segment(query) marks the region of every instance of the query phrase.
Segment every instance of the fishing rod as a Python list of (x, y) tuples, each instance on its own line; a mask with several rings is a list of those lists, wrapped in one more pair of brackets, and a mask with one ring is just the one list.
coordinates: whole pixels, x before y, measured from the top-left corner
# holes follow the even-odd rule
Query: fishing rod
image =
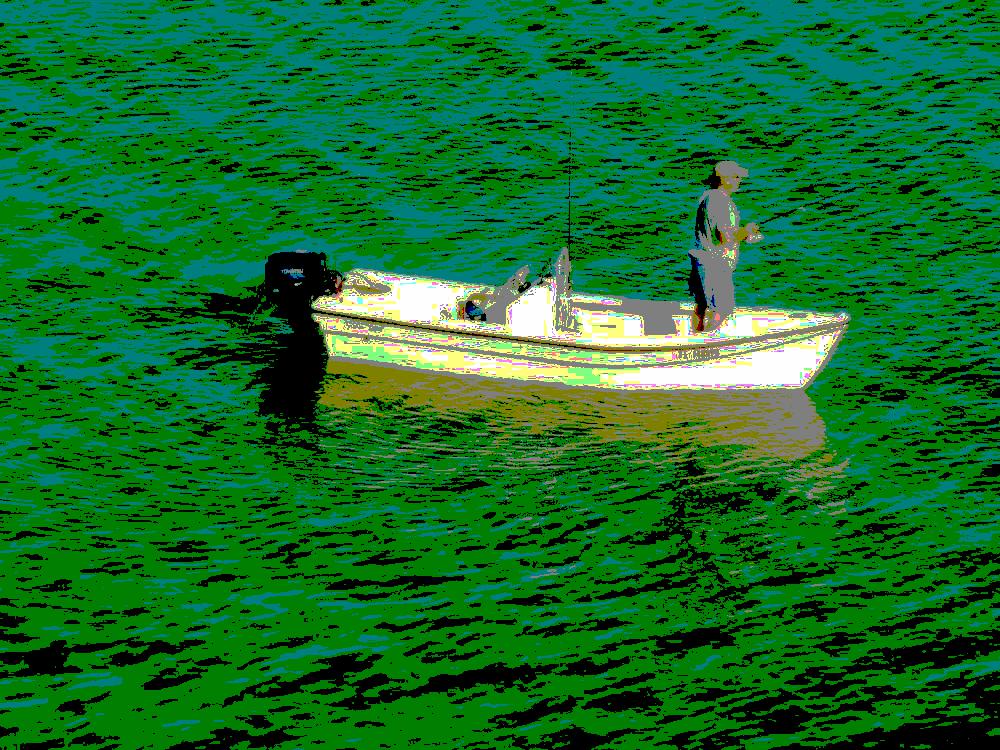
[(829, 195), (814, 199), (789, 210), (777, 213), (757, 223), (761, 225), (780, 219), (789, 217), (802, 210), (816, 205), (823, 202), (827, 201), (832, 197), (842, 195), (856, 190), (857, 186), (852, 187), (837, 191)]
[(773, 221), (789, 217), (802, 210), (821, 202), (825, 199), (818, 199), (801, 205), (793, 209), (775, 214), (766, 219), (760, 221), (758, 224), (762, 225), (771, 223)]

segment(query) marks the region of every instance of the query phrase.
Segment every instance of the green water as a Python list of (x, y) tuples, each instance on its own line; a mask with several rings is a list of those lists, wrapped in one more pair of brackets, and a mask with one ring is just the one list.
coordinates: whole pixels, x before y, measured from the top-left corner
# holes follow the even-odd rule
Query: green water
[[(215, 3), (211, 2), (4, 4), (0, 18), (2, 380), (0, 436), (0, 746), (27, 748), (753, 748), (988, 748), (1000, 743), (997, 560), (996, 320), (997, 14), (986, 2), (673, 4)], [(542, 264), (567, 242), (567, 171), (572, 162), (572, 252), (576, 290), (650, 298), (683, 298), (693, 207), (712, 162), (735, 157), (752, 172), (737, 200), (745, 220), (760, 221), (768, 242), (746, 248), (736, 279), (738, 303), (849, 312), (853, 320), (832, 361), (806, 394), (693, 396), (592, 394), (325, 365), (323, 354), (253, 307), (267, 254), (297, 248), (325, 251), (340, 270), (363, 266), (498, 284), (522, 263)]]

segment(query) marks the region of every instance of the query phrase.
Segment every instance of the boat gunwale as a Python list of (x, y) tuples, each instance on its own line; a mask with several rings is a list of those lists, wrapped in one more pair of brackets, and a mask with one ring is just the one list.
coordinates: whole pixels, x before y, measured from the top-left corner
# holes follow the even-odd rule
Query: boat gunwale
[(698, 342), (637, 345), (617, 344), (585, 343), (577, 339), (569, 341), (553, 337), (529, 336), (519, 336), (498, 331), (455, 328), (427, 321), (398, 320), (369, 313), (324, 310), (313, 307), (312, 314), (362, 320), (393, 325), (406, 328), (479, 337), (589, 351), (626, 352), (637, 353), (713, 349), (756, 342), (768, 342), (780, 340), (799, 340), (846, 327), (850, 320), (846, 313), (820, 314), (831, 317), (829, 321), (805, 328), (764, 334), (757, 336), (723, 337)]
[[(542, 353), (528, 353), (522, 352), (510, 355), (521, 361), (554, 365), (562, 367), (601, 370), (632, 371), (643, 369), (657, 369), (690, 366), (698, 366), (727, 359), (732, 356), (739, 357), (752, 353), (762, 352), (813, 338), (812, 334), (800, 331), (796, 338), (786, 341), (774, 341), (760, 347), (746, 347), (743, 351), (726, 352), (727, 345), (711, 346), (700, 356), (694, 359), (684, 358), (670, 360), (625, 362), (605, 361), (593, 361), (585, 362), (553, 358)], [(375, 333), (352, 331), (330, 331), (327, 335), (385, 343), (400, 342), (399, 338)], [(493, 356), (498, 353), (479, 350), (469, 350), (445, 343), (439, 344), (429, 344), (437, 351), (451, 351), (468, 355)], [(654, 350), (650, 355), (664, 352), (664, 350)], [(834, 341), (834, 348), (840, 338), (839, 334)], [(404, 342), (427, 345), (427, 342)], [(820, 370), (830, 358), (826, 356)]]

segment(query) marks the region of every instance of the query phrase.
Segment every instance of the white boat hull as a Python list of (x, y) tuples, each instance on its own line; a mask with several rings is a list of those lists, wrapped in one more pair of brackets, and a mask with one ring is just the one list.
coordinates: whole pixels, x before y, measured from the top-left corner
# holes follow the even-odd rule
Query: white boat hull
[[(330, 358), (372, 362), (431, 372), (444, 372), (530, 382), (541, 382), (595, 388), (635, 390), (710, 389), (800, 389), (806, 387), (829, 360), (846, 327), (846, 317), (834, 317), (828, 322), (781, 336), (735, 337), (725, 335), (725, 328), (712, 335), (696, 337), (676, 335), (676, 345), (642, 349), (609, 348), (596, 349), (498, 336), (458, 332), (343, 315), (315, 313)], [(738, 328), (741, 316), (755, 316), (753, 311), (736, 311), (732, 327)]]

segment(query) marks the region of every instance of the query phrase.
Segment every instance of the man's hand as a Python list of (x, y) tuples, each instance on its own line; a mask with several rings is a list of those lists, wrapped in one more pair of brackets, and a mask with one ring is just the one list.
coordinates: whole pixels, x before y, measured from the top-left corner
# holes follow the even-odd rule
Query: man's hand
[(746, 226), (744, 231), (746, 232), (746, 241), (751, 244), (759, 241), (763, 239), (763, 235), (758, 225), (754, 222), (750, 222)]

